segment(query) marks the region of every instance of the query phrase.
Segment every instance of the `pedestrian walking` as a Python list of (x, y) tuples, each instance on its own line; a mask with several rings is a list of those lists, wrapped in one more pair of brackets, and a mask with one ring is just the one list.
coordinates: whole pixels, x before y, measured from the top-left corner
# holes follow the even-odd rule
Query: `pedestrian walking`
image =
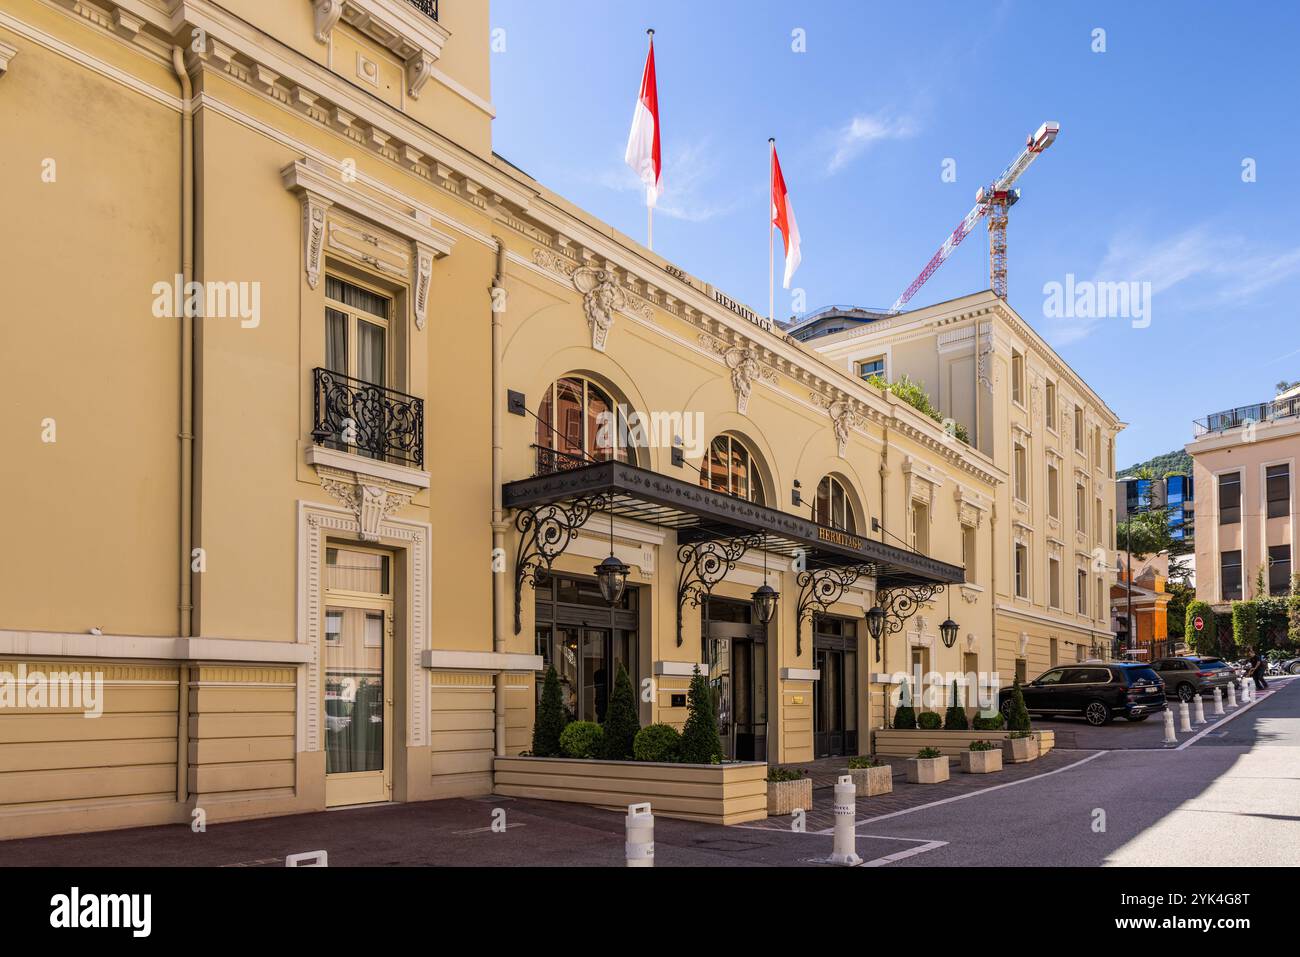
[(1253, 678), (1257, 690), (1265, 690), (1269, 687), (1264, 677), (1266, 668), (1263, 657), (1256, 650), (1250, 660), (1250, 665), (1249, 676)]

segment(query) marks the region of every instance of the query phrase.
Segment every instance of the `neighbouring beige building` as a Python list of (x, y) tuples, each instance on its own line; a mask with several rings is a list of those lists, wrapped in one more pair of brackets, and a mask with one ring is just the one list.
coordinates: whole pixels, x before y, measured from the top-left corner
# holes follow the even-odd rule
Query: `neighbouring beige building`
[(1266, 595), (1288, 595), (1293, 571), (1293, 546), (1297, 533), (1296, 518), (1298, 509), (1294, 478), (1300, 448), (1300, 387), (1292, 387), (1268, 401), (1213, 413), (1194, 423), (1194, 439), (1184, 447), (1193, 458), (1193, 481), (1199, 491), (1195, 504), (1196, 597), (1223, 611), (1229, 610), (1232, 601), (1264, 597), (1257, 585), (1262, 575)]
[(894, 316), (836, 307), (809, 316), (791, 331), (848, 374), (921, 383), (938, 411), (1009, 479), (1000, 485), (990, 515), (994, 550), (989, 579), (992, 596), (989, 627), (996, 635), (996, 668), (1004, 674), (1032, 678), (1055, 664), (1110, 654), (1112, 638), (1108, 595), (1115, 578), (1115, 437), (1125, 424), (1020, 315), (989, 290)]
[[(0, 251), (8, 268), (0, 363), (7, 413), (0, 422), (0, 494), (13, 505), (0, 562), (0, 691), (35, 673), (102, 679), (102, 716), (63, 700), (0, 701), (0, 838), (169, 822), (220, 821), (349, 805), (490, 793), (494, 758), (529, 749), (540, 675), (554, 665), (572, 715), (600, 720), (619, 664), (641, 691), (641, 722), (683, 723), (690, 672), (700, 665), (716, 689), (725, 754), (780, 763), (867, 751), (898, 697), (897, 671), (1032, 673), (1103, 630), (1090, 583), (1081, 614), (1049, 603), (1045, 557), (1059, 559), (1061, 596), (1099, 538), (1070, 522), (1068, 483), (1105, 502), (1115, 417), (1006, 305), (984, 294), (896, 318), (919, 334), (891, 347), (900, 369), (942, 363), (940, 402), (980, 424), (973, 448), (900, 399), (860, 380), (847, 354), (817, 354), (715, 288), (564, 201), (492, 153), (488, 4), (429, 0), (0, 0), (0, 194), (8, 225)], [(628, 568), (626, 589), (611, 605), (593, 571), (611, 553)], [(1010, 493), (1016, 435), (1029, 445), (1020, 495)], [(985, 387), (974, 387), (973, 324), (983, 329)], [(780, 594), (769, 625), (751, 597), (765, 582)], [(1034, 549), (1019, 567), (1026, 595), (1013, 594), (1012, 542)], [(1060, 483), (1053, 512), (1041, 474), (1050, 452)], [(888, 613), (878, 642), (868, 634), (863, 613), (877, 605)], [(1043, 424), (1045, 386), (1059, 387), (1056, 425)], [(1069, 414), (1078, 406), (1086, 433), (1072, 445)]]

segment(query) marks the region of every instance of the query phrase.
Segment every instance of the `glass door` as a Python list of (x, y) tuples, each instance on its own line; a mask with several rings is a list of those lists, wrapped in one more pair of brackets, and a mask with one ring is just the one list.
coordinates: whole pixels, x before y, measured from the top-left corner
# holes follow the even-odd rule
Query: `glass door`
[(814, 749), (816, 757), (857, 755), (857, 643), (855, 622), (826, 616), (817, 616), (814, 621), (814, 666), (821, 674), (814, 693)]
[(766, 628), (750, 622), (750, 604), (710, 598), (704, 613), (705, 651), (713, 693), (723, 757), (730, 760), (765, 760), (767, 723), (767, 663)]

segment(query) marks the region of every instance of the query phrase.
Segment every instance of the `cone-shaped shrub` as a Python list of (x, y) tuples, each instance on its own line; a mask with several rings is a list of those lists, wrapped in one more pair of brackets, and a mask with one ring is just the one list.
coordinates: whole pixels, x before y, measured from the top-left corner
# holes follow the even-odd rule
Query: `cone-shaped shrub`
[(1007, 716), (1007, 728), (1011, 731), (1029, 731), (1031, 727), (1029, 715), (1024, 700), (1018, 676), (1014, 681), (1011, 696), (1011, 707)]
[(721, 761), (722, 753), (711, 689), (707, 680), (696, 665), (688, 693), (688, 716), (683, 730), (679, 752), (682, 763), (709, 764)]
[(958, 689), (956, 680), (953, 680), (953, 699), (952, 704), (947, 710), (943, 726), (945, 730), (970, 730), (965, 709), (959, 703)]
[(547, 671), (544, 681), (542, 695), (535, 719), (532, 746), (532, 755), (538, 757), (561, 757), (560, 736), (567, 723), (567, 716), (563, 705), (558, 677), (553, 665)]
[(917, 728), (916, 713), (910, 703), (910, 688), (905, 678), (901, 685), (899, 704), (894, 712), (893, 723), (893, 729), (913, 729)]
[(604, 724), (604, 758), (611, 760), (633, 760), (633, 746), (636, 735), (640, 728), (635, 697), (630, 679), (623, 663), (619, 662)]

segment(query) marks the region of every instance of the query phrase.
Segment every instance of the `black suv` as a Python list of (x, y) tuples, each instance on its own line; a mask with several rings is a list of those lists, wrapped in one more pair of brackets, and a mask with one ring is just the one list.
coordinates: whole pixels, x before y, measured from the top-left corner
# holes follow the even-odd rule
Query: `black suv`
[[(1053, 668), (1021, 687), (1026, 707), (1030, 714), (1045, 717), (1057, 715), (1081, 715), (1092, 726), (1103, 726), (1118, 714), (1134, 722), (1145, 720), (1149, 714), (1166, 710), (1164, 682), (1146, 663), (1089, 661)], [(1010, 713), (1012, 688), (1000, 690), (1000, 708), (1005, 717)]]

